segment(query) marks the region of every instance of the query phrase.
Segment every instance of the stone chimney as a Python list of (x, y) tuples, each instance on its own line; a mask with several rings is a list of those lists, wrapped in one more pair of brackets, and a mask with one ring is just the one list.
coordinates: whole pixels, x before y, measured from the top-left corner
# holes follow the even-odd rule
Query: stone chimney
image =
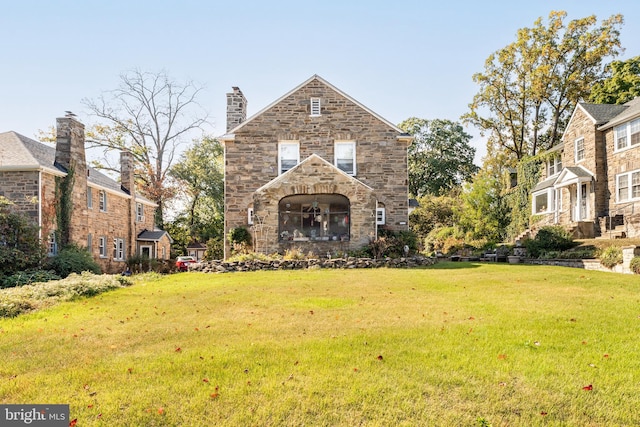
[(134, 161), (132, 153), (123, 150), (120, 154), (121, 180), (121, 187), (125, 190), (131, 195), (134, 196), (135, 191), (134, 176)]
[(232, 87), (233, 91), (232, 93), (227, 93), (227, 132), (234, 128), (246, 120), (247, 102), (246, 98), (238, 87)]
[(56, 118), (57, 136), (55, 162), (67, 170), (74, 168), (76, 173), (82, 175), (86, 175), (85, 136), (83, 124), (74, 118), (76, 116), (72, 113), (68, 111), (64, 118)]

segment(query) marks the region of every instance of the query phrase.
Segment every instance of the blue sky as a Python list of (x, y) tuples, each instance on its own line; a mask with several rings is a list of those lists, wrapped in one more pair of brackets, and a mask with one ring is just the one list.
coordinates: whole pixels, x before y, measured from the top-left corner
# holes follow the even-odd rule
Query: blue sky
[[(211, 121), (205, 132), (216, 136), (225, 132), (225, 94), (234, 86), (240, 87), (247, 99), (250, 116), (316, 73), (395, 124), (411, 116), (459, 120), (477, 90), (471, 75), (482, 70), (486, 56), (516, 39), (516, 29), (532, 25), (538, 17), (546, 18), (551, 10), (567, 10), (569, 20), (594, 14), (601, 20), (619, 12), (626, 18), (620, 35), (625, 51), (618, 60), (640, 55), (640, 3), (636, 0), (575, 0), (523, 2), (509, 1), (458, 1), (404, 0), (242, 1), (46, 0), (3, 1), (0, 15), (0, 50), (3, 64), (0, 68), (0, 132), (11, 130), (33, 138), (39, 131), (55, 124), (55, 119), (71, 109), (86, 124), (94, 123), (80, 100), (98, 97), (102, 92), (118, 87), (120, 74), (134, 68), (154, 72), (164, 70), (178, 81), (190, 79), (204, 86), (198, 102), (210, 113)], [(484, 152), (484, 140), (471, 128), (479, 158)]]

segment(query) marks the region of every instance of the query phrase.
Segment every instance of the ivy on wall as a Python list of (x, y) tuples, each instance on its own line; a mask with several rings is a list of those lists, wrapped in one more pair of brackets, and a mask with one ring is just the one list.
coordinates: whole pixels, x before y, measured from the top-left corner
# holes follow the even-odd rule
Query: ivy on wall
[(507, 234), (511, 240), (513, 239), (528, 228), (530, 224), (531, 214), (531, 191), (540, 180), (541, 172), (541, 166), (548, 156), (534, 156), (522, 159), (518, 164), (516, 168), (517, 172), (517, 186), (507, 196), (507, 202), (511, 210), (511, 222), (508, 227)]
[(62, 248), (67, 247), (70, 242), (70, 236), (71, 218), (73, 206), (73, 190), (75, 178), (74, 173), (74, 167), (70, 165), (66, 177), (55, 177), (55, 196), (57, 201), (56, 208), (56, 223), (57, 221), (56, 240)]

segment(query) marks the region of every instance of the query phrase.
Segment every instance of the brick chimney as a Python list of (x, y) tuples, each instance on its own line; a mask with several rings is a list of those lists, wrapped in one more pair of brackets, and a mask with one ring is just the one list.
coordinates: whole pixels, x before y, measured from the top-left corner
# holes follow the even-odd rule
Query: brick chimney
[(121, 187), (128, 192), (133, 196), (135, 192), (134, 177), (134, 161), (132, 153), (123, 150), (120, 154), (121, 180)]
[(227, 132), (234, 128), (246, 120), (247, 102), (246, 98), (238, 87), (232, 87), (233, 92), (226, 94), (227, 98)]

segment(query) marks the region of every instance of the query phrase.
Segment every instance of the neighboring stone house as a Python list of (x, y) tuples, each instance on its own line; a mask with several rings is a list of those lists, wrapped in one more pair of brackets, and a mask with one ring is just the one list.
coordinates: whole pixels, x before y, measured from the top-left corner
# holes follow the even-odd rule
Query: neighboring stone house
[(640, 237), (640, 97), (623, 105), (578, 103), (565, 131), (561, 144), (553, 148), (548, 154), (542, 179), (532, 191), (532, 214), (541, 216), (539, 224), (562, 224), (571, 229), (576, 237), (587, 238), (600, 236), (607, 237)]
[[(310, 78), (250, 118), (246, 119), (247, 100), (237, 86), (227, 96), (227, 133), (219, 139), (224, 143), (225, 163), (225, 235), (233, 228), (246, 227), (252, 231), (255, 250), (264, 253), (282, 252), (294, 248), (320, 255), (333, 254), (361, 248), (377, 237), (379, 226), (395, 231), (408, 230), (408, 187), (407, 146), (413, 138), (394, 125), (315, 74)], [(225, 258), (230, 254), (229, 243), (225, 242)]]
[(143, 254), (153, 258), (169, 259), (171, 239), (167, 232), (154, 230), (155, 203), (134, 193), (134, 166), (132, 154), (121, 152), (121, 184), (87, 165), (85, 154), (85, 143), (84, 125), (70, 115), (57, 119), (57, 140), (55, 148), (30, 139), (14, 132), (0, 133), (0, 194), (14, 203), (14, 208), (40, 227), (41, 239), (47, 242), (49, 255), (54, 256), (58, 250), (57, 236), (62, 232), (57, 223), (57, 211), (63, 190), (59, 186), (65, 181), (72, 182), (68, 241), (87, 248), (104, 272), (114, 273), (123, 271), (128, 257), (134, 254)]

